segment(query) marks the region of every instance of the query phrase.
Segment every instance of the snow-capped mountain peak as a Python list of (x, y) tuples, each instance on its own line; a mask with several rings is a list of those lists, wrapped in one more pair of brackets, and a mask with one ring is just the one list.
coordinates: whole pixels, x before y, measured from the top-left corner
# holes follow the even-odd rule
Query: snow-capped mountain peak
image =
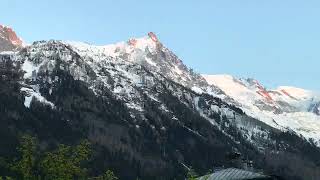
[[(320, 99), (317, 93), (307, 90), (300, 88), (293, 87), (287, 86), (281, 86), (276, 89), (268, 89), (264, 86), (257, 80), (250, 78), (245, 79), (243, 78), (236, 78), (230, 75), (202, 75), (207, 81), (210, 85), (214, 85), (220, 88), (228, 95), (234, 99), (242, 102), (242, 104), (251, 104), (260, 108), (261, 110), (282, 112), (303, 112), (307, 110), (311, 103), (315, 103), (316, 101)], [(271, 109), (265, 107), (267, 106), (274, 107)]]
[(0, 26), (0, 37), (1, 41), (6, 41), (6, 43), (8, 43), (16, 47), (22, 47), (24, 43), (23, 42), (21, 38), (19, 38), (13, 29), (7, 26), (1, 25)]
[(71, 45), (77, 48), (82, 51), (87, 51), (98, 52), (104, 55), (109, 56), (117, 56), (126, 53), (131, 53), (135, 51), (140, 51), (138, 50), (145, 51), (146, 49), (150, 52), (152, 52), (156, 51), (157, 47), (161, 46), (161, 42), (159, 41), (157, 36), (152, 32), (149, 32), (147, 36), (142, 37), (138, 38), (134, 37), (135, 38), (130, 38), (126, 41), (119, 42), (112, 44), (99, 46), (88, 44), (87, 43), (70, 41), (64, 42)]
[(307, 138), (320, 139), (320, 96), (315, 92), (299, 88), (286, 86), (281, 86), (274, 90), (265, 88), (263, 85), (256, 80), (251, 78), (247, 79), (237, 78), (230, 75), (203, 75), (209, 84), (219, 88), (229, 97), (239, 104), (242, 110), (251, 116), (260, 120), (274, 127), (282, 129), (291, 129)]
[(199, 74), (195, 73), (190, 69), (184, 65), (182, 61), (171, 51), (162, 44), (157, 36), (153, 32), (149, 32), (146, 36), (138, 38), (130, 38), (126, 41), (108, 45), (104, 45), (100, 46), (92, 45), (80, 42), (62, 42), (67, 45), (68, 45), (78, 53), (82, 56), (94, 61), (98, 61), (102, 59), (110, 59), (127, 62), (136, 63), (142, 65), (152, 72), (157, 72), (163, 75), (180, 84), (190, 87), (196, 86), (207, 85), (205, 79)]

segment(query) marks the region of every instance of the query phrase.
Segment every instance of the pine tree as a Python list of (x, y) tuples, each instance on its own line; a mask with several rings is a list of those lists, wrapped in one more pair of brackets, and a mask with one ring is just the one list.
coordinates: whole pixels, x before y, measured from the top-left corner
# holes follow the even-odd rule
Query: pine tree
[(13, 163), (12, 168), (14, 171), (18, 172), (24, 180), (31, 180), (35, 179), (34, 171), (35, 165), (36, 149), (37, 145), (36, 140), (35, 138), (28, 135), (26, 135), (21, 138), (21, 144), (18, 150), (20, 152), (21, 156), (20, 160), (17, 161)]
[(118, 179), (111, 170), (107, 170), (103, 176), (103, 180), (118, 180)]
[(87, 174), (87, 170), (81, 167), (81, 163), (88, 160), (90, 153), (89, 143), (86, 141), (84, 141), (74, 148), (70, 146), (62, 145), (59, 146), (58, 150), (51, 152), (46, 153), (40, 165), (43, 172), (46, 176), (47, 179), (63, 180), (76, 178), (81, 179), (85, 179)]

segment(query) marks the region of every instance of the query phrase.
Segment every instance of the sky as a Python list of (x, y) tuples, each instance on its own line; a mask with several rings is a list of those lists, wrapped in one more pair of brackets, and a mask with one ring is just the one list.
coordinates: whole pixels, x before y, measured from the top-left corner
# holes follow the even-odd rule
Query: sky
[(293, 86), (320, 91), (320, 84), (317, 78), (320, 71), (320, 1), (310, 0), (225, 0), (99, 0), (1, 0), (0, 24), (11, 26), (26, 42), (30, 43), (37, 40), (47, 40), (52, 39), (81, 41), (99, 45), (103, 45), (127, 40), (132, 37), (141, 37), (152, 31), (156, 33), (162, 43), (178, 55), (187, 66), (202, 74), (229, 74), (239, 77), (251, 77), (257, 79), (268, 88), (275, 88), (281, 85)]

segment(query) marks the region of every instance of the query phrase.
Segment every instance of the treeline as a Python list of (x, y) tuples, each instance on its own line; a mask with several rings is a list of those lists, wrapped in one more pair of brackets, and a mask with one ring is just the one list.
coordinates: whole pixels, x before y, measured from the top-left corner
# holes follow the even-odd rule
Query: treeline
[(41, 152), (40, 147), (37, 139), (28, 135), (24, 135), (26, 136), (21, 137), (20, 144), (18, 148), (19, 153), (18, 157), (10, 160), (4, 158), (0, 158), (1, 165), (7, 169), (7, 175), (3, 177), (0, 176), (0, 180), (14, 180), (18, 179), (29, 180), (69, 180), (73, 179), (82, 180), (117, 180), (117, 178), (112, 171), (108, 170), (103, 174), (99, 176), (95, 177), (89, 177), (88, 171), (86, 166), (90, 158), (92, 153), (89, 142), (85, 140), (81, 142), (75, 146), (69, 146), (61, 144), (55, 149), (51, 151), (47, 151)]
[[(19, 157), (10, 160), (0, 157), (0, 162), (3, 167), (6, 167), (8, 172), (6, 176), (0, 176), (0, 180), (74, 180), (116, 180), (120, 179), (110, 170), (108, 170), (103, 174), (96, 177), (89, 177), (86, 165), (90, 158), (92, 152), (90, 147), (90, 143), (86, 140), (84, 140), (75, 146), (69, 146), (61, 144), (54, 150), (42, 152), (39, 149), (40, 147), (36, 138), (29, 135), (23, 135), (20, 140), (20, 144), (17, 149), (19, 153)], [(191, 167), (186, 178), (188, 180), (195, 180), (199, 176)], [(139, 180), (139, 178), (135, 179)]]

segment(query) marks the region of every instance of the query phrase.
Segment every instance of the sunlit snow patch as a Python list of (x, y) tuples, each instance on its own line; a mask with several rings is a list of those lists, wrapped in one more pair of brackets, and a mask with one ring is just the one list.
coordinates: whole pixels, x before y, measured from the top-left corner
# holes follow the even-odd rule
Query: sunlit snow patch
[(203, 92), (204, 91), (200, 88), (196, 86), (193, 86), (191, 89), (195, 92), (199, 94), (202, 94)]

